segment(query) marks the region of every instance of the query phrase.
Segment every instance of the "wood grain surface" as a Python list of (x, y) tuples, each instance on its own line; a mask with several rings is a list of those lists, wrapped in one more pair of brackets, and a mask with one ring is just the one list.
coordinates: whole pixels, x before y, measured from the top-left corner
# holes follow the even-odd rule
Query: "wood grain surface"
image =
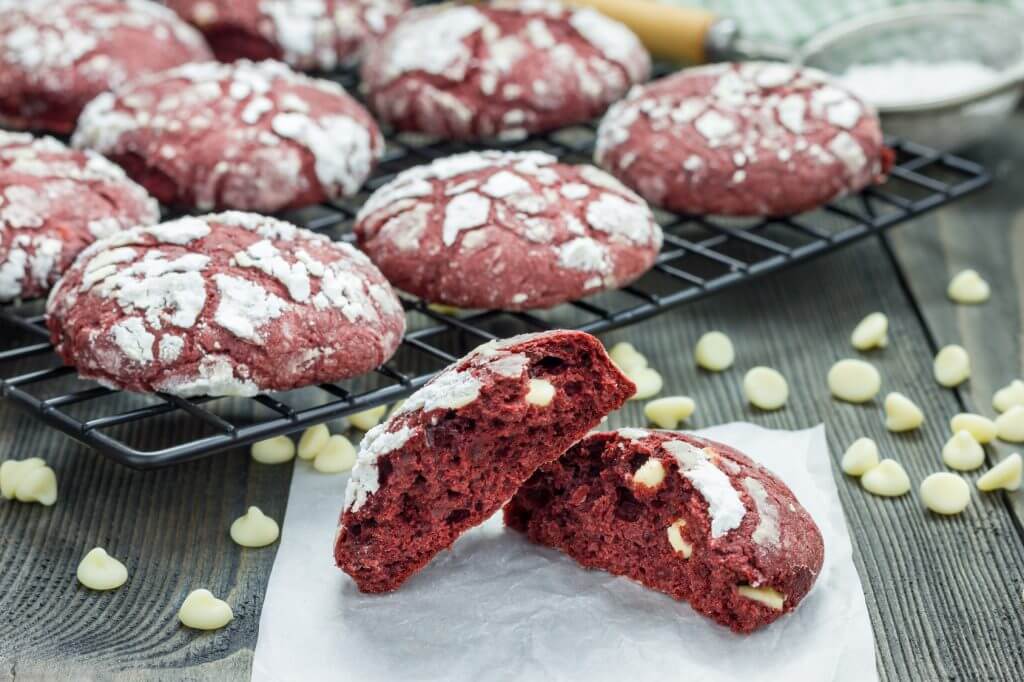
[[(943, 470), (940, 451), (948, 435), (948, 418), (966, 406), (991, 415), (991, 392), (1022, 372), (1020, 340), (1024, 294), (1024, 215), (1018, 215), (1021, 198), (1013, 180), (1016, 164), (998, 166), (1007, 153), (1024, 159), (1024, 142), (1010, 150), (996, 144), (978, 151), (979, 159), (999, 169), (1000, 181), (981, 195), (892, 233), (891, 248), (879, 240), (862, 243), (797, 269), (671, 312), (633, 329), (607, 334), (604, 341), (632, 340), (666, 378), (665, 393), (694, 396), (699, 406), (688, 427), (740, 420), (786, 430), (826, 423), (838, 484), (876, 637), (878, 667), (883, 680), (1024, 680), (1024, 533), (1020, 514), (1024, 492), (977, 494), (964, 514), (944, 519), (924, 511), (915, 487), (928, 473)], [(252, 503), (281, 520), (287, 502), (290, 467), (257, 465), (240, 450), (158, 472), (139, 473), (115, 465), (5, 406), (0, 406), (0, 457), (44, 456), (58, 472), (61, 499), (51, 508), (0, 501), (0, 680), (168, 679), (225, 680), (248, 679), (263, 594), (275, 549), (243, 550), (229, 540), (227, 526)], [(834, 360), (857, 355), (848, 342), (851, 329), (864, 315), (877, 309), (890, 316), (890, 347), (866, 355), (883, 373), (883, 391), (898, 390), (918, 401), (928, 418), (922, 430), (897, 436), (884, 430), (881, 398), (860, 407), (831, 400), (824, 378)], [(915, 490), (900, 499), (873, 498), (838, 470), (838, 461), (847, 445), (865, 434), (876, 439), (884, 455), (901, 461), (910, 474)], [(216, 633), (194, 633), (177, 625), (176, 611), (187, 592), (204, 586), (230, 602), (237, 616), (229, 627)], [(744, 370), (758, 364), (772, 365), (788, 378), (792, 393), (786, 409), (766, 414), (745, 405), (739, 388)], [(129, 566), (129, 584), (108, 595), (82, 589), (73, 578), (79, 558), (95, 544), (103, 546)], [(962, 391), (943, 389), (931, 378), (934, 343), (962, 343), (972, 352), (975, 374)], [(699, 334), (712, 328), (727, 332), (737, 344), (736, 367), (713, 375), (694, 368), (691, 348)], [(977, 308), (954, 307), (943, 293), (950, 274), (971, 265), (993, 282), (993, 301)], [(642, 424), (641, 405), (633, 402), (610, 419), (611, 426)], [(170, 421), (143, 435), (157, 445), (166, 430), (186, 427)], [(999, 445), (990, 455), (999, 458), (1010, 449)], [(339, 477), (339, 506), (345, 477)]]

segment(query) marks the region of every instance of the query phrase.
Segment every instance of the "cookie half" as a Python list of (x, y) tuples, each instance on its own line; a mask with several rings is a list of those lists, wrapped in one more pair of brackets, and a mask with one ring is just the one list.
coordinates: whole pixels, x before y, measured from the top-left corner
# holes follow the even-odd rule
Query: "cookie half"
[(84, 110), (73, 138), (75, 147), (95, 149), (115, 161), (163, 203), (187, 209), (233, 209), (274, 212), (340, 198), (355, 193), (371, 173), (385, 146), (378, 127), (367, 112), (338, 83), (299, 75), (278, 61), (191, 64), (133, 81), (129, 85), (96, 98)]
[(312, 1), (280, 0), (166, 0), (166, 4), (203, 33), (217, 57), (221, 61), (278, 59), (301, 71), (328, 71), (356, 63), (368, 45), (379, 39), (409, 6), (408, 0), (316, 0)]
[(450, 547), (460, 534), (490, 517), (507, 501), (538, 466), (551, 461), (636, 391), (634, 385), (615, 368), (598, 339), (582, 332), (554, 331), (487, 343), (448, 368), (404, 402), (397, 414), (365, 435), (349, 484), (335, 548), (335, 561), (364, 592), (393, 591), (443, 549)]
[(187, 63), (211, 60), (213, 56), (200, 34), (167, 8), (147, 0), (21, 0), (0, 4), (0, 123), (5, 127), (67, 134), (71, 132), (82, 108), (93, 98), (138, 76), (163, 70)]
[(382, 275), (365, 256), (351, 246), (274, 219), (253, 214), (232, 212), (198, 217), (188, 217), (150, 227), (122, 231), (87, 248), (52, 291), (47, 307), (47, 324), (57, 352), (67, 364), (75, 366), (81, 376), (112, 387), (141, 392), (162, 392), (182, 396), (247, 396), (345, 379), (373, 370), (388, 360), (398, 347), (405, 327), (402, 307)]
[(661, 247), (662, 233), (645, 201), (602, 170), (588, 165), (575, 166), (558, 163), (554, 156), (539, 152), (491, 152), (464, 153), (405, 171), (375, 192), (361, 209), (355, 227), (360, 246), (395, 286), (429, 301), (467, 308), (498, 308), (512, 310), (544, 308), (633, 282), (653, 265)]
[(469, 5), (447, 4), (409, 11), (366, 58), (362, 69), (369, 103), (381, 120), (401, 130), (417, 131), (452, 139), (477, 140), (491, 138), (512, 139), (592, 119), (627, 92), (631, 85), (648, 79), (651, 59), (636, 36), (624, 26), (590, 9), (569, 9), (559, 3), (545, 0), (512, 0)]
[(823, 565), (824, 543), (816, 524), (785, 484), (764, 468), (726, 445), (676, 432), (624, 429), (587, 436), (556, 461), (537, 470), (504, 509), (506, 525), (525, 533), (532, 541), (562, 550), (584, 566), (628, 577), (650, 588), (688, 602), (697, 611), (737, 632), (751, 632), (793, 610), (810, 591)]
[(746, 62), (690, 68), (635, 89), (627, 97), (610, 108), (600, 125), (595, 153), (596, 162), (654, 204), (678, 213), (747, 216), (781, 216), (810, 210), (841, 196), (884, 180), (893, 156), (884, 145), (879, 119), (873, 108), (833, 82), (824, 72), (777, 63)]
[(122, 169), (96, 153), (71, 150), (55, 139), (0, 131), (0, 302), (39, 297), (46, 293), (81, 251), (92, 242), (126, 228), (157, 223), (160, 216), (158, 204), (144, 189), (127, 178)]

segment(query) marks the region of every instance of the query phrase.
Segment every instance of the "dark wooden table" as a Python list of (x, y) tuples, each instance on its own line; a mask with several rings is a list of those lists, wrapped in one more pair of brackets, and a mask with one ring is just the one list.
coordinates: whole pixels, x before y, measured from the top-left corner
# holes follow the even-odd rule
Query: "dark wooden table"
[[(1017, 173), (1024, 171), (1024, 116), (1016, 117), (988, 143), (967, 154), (994, 170), (996, 182), (981, 194), (891, 232), (889, 238), (870, 240), (754, 285), (733, 290), (604, 338), (607, 343), (631, 339), (666, 377), (666, 393), (694, 396), (699, 407), (688, 427), (743, 419), (773, 428), (795, 429), (826, 423), (840, 493), (877, 641), (877, 664), (883, 680), (1024, 680), (1024, 492), (974, 495), (965, 514), (944, 519), (924, 511), (915, 488), (927, 474), (944, 469), (940, 454), (952, 415), (965, 409), (992, 415), (991, 394), (1024, 372), (1021, 339), (1024, 320), (1024, 198)], [(0, 679), (248, 679), (261, 604), (275, 549), (241, 550), (228, 538), (228, 525), (252, 503), (276, 519), (284, 518), (291, 467), (255, 465), (243, 450), (168, 469), (143, 474), (120, 467), (8, 407), (0, 405), (0, 458), (45, 457), (58, 472), (61, 499), (51, 508), (0, 501)], [(859, 407), (830, 400), (824, 377), (834, 360), (856, 355), (847, 339), (861, 317), (878, 309), (890, 316), (890, 346), (869, 356), (883, 373), (883, 392), (896, 389), (915, 398), (928, 417), (921, 430), (896, 436), (884, 430), (881, 399)], [(837, 469), (846, 446), (861, 435), (876, 439), (884, 455), (899, 459), (910, 473), (915, 491), (897, 500), (872, 497)], [(227, 629), (198, 634), (178, 626), (175, 613), (187, 592), (204, 586), (231, 602), (237, 616)], [(759, 413), (745, 404), (739, 387), (744, 371), (757, 363), (777, 367), (791, 383), (788, 407), (775, 413)], [(92, 593), (76, 584), (75, 569), (84, 552), (99, 544), (127, 563), (131, 579), (124, 588), (109, 594)], [(736, 367), (713, 376), (695, 369), (690, 350), (700, 334), (713, 328), (727, 332), (738, 346)], [(971, 351), (974, 375), (960, 390), (942, 389), (931, 376), (935, 348), (956, 341)], [(993, 284), (993, 298), (983, 306), (955, 306), (944, 295), (949, 277), (967, 266), (977, 269)], [(642, 424), (641, 404), (633, 403), (611, 419), (611, 425)], [(999, 443), (988, 450), (990, 463), (1013, 449)], [(157, 446), (170, 424), (145, 435)]]

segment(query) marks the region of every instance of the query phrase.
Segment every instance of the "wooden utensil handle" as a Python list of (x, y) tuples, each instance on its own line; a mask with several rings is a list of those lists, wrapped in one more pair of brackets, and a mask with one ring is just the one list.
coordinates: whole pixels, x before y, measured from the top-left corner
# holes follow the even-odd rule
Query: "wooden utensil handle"
[(624, 24), (634, 31), (652, 54), (656, 57), (664, 59), (702, 63), (706, 61), (705, 40), (708, 31), (717, 18), (712, 12), (703, 9), (682, 7), (658, 3), (651, 0), (568, 0), (569, 4), (581, 7), (590, 7)]

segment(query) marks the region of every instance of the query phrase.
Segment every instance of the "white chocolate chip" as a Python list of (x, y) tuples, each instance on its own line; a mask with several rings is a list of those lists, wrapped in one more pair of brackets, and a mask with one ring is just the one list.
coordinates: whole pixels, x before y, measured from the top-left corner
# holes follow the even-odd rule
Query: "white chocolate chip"
[(365, 432), (368, 431), (378, 424), (384, 416), (388, 407), (383, 405), (349, 415), (348, 420), (351, 425)]
[(1024, 465), (1020, 454), (1013, 453), (993, 467), (977, 480), (976, 484), (979, 490), (987, 492), (1002, 489), (1013, 491), (1021, 487)]
[(952, 515), (962, 512), (967, 506), (970, 500), (970, 487), (962, 477), (946, 472), (939, 472), (929, 476), (922, 481), (919, 490), (922, 501), (928, 509), (939, 514)]
[(897, 462), (891, 459), (884, 459), (877, 465), (865, 473), (860, 479), (862, 487), (869, 492), (878, 496), (893, 497), (900, 496), (908, 492), (911, 487), (909, 478), (903, 467)]
[(459, 308), (454, 306), (438, 303), (430, 303), (426, 308), (443, 315), (454, 316), (461, 311)]
[(1024, 381), (1018, 380), (1013, 380), (1009, 385), (997, 391), (993, 397), (993, 407), (999, 412), (1004, 412), (1016, 405), (1024, 406)]
[(695, 410), (696, 404), (691, 398), (684, 396), (669, 396), (648, 402), (644, 408), (644, 414), (650, 422), (663, 429), (676, 429), (681, 421), (685, 421)]
[(392, 405), (388, 414), (388, 419), (394, 416), (401, 411), (402, 407), (405, 403), (405, 399), (400, 399)]
[(667, 534), (669, 542), (674, 551), (679, 554), (685, 559), (689, 559), (692, 554), (692, 545), (683, 539), (681, 531), (685, 526), (687, 522), (683, 519), (678, 519), (667, 528)]
[(885, 424), (887, 429), (894, 432), (901, 432), (916, 429), (924, 422), (924, 415), (920, 408), (908, 398), (899, 392), (892, 392), (886, 396), (884, 404), (886, 416)]
[(655, 370), (648, 367), (644, 367), (623, 373), (636, 384), (637, 390), (630, 400), (643, 400), (652, 397), (660, 392), (663, 386), (663, 380), (659, 373)]
[(529, 380), (529, 387), (525, 399), (528, 404), (544, 407), (548, 406), (551, 402), (556, 392), (555, 386), (550, 382), (544, 379), (538, 379), (534, 378)]
[(648, 363), (646, 357), (637, 351), (633, 345), (627, 342), (619, 342), (613, 346), (609, 352), (609, 357), (623, 373), (628, 374), (633, 371), (648, 367)]
[(775, 410), (784, 406), (788, 398), (788, 385), (784, 377), (777, 371), (768, 367), (759, 366), (753, 368), (746, 373), (743, 382), (744, 395), (750, 403), (762, 410)]
[(851, 336), (851, 343), (855, 349), (863, 351), (886, 347), (888, 343), (887, 333), (888, 327), (888, 319), (886, 315), (880, 312), (874, 312), (865, 317), (855, 328)]
[(305, 460), (313, 460), (326, 444), (330, 434), (328, 427), (324, 424), (318, 424), (306, 430), (302, 435), (298, 444), (297, 453), (299, 458)]
[(766, 606), (775, 610), (782, 610), (786, 596), (769, 587), (755, 587), (747, 585), (741, 585), (737, 587), (738, 594), (743, 597), (763, 604)]
[(224, 601), (213, 596), (211, 592), (205, 589), (199, 589), (190, 593), (184, 601), (179, 610), (178, 616), (181, 623), (187, 627), (202, 630), (215, 630), (226, 626), (233, 618), (232, 608)]
[(980, 415), (969, 413), (959, 413), (950, 420), (951, 431), (954, 433), (961, 431), (968, 431), (979, 444), (987, 444), (996, 438), (997, 434), (997, 426), (995, 422)]
[(30, 471), (37, 468), (41, 468), (45, 466), (45, 461), (40, 458), (30, 458), (23, 460), (7, 460), (0, 463), (0, 496), (6, 499), (15, 499), (17, 486), (22, 477)]
[(276, 521), (266, 516), (258, 507), (250, 506), (246, 514), (234, 521), (230, 528), (230, 535), (233, 541), (241, 546), (251, 548), (263, 547), (271, 544), (279, 538), (279, 527)]
[(879, 392), (881, 385), (881, 378), (879, 372), (871, 363), (857, 359), (844, 359), (835, 363), (829, 371), (827, 378), (828, 385), (832, 395), (841, 400), (853, 403), (862, 403), (872, 400)]
[(1024, 406), (1015, 405), (1011, 407), (1005, 412), (998, 416), (995, 421), (997, 429), (998, 438), (1007, 442), (1017, 443), (1024, 442)]
[(985, 302), (990, 297), (990, 286), (975, 270), (969, 269), (960, 272), (951, 279), (947, 292), (949, 298), (958, 303), (965, 304), (975, 304)]
[(949, 439), (943, 448), (942, 453), (944, 463), (951, 468), (962, 471), (972, 471), (980, 467), (984, 461), (984, 450), (972, 434), (966, 430), (959, 430)]
[(725, 334), (719, 331), (710, 331), (701, 336), (695, 347), (694, 356), (699, 367), (711, 371), (722, 371), (732, 366), (735, 356), (734, 348), (730, 338)]
[(296, 449), (293, 440), (287, 436), (282, 435), (252, 444), (251, 455), (254, 460), (263, 464), (277, 464), (287, 462), (294, 458)]
[(966, 350), (958, 345), (947, 345), (938, 352), (934, 360), (934, 376), (941, 385), (947, 387), (955, 387), (969, 378), (970, 374), (970, 359)]
[(663, 465), (659, 459), (651, 457), (641, 466), (637, 470), (633, 475), (633, 482), (649, 488), (656, 488), (661, 484), (665, 477), (665, 471)]
[(78, 566), (76, 574), (79, 582), (84, 586), (90, 589), (100, 591), (113, 590), (123, 585), (127, 580), (128, 575), (125, 565), (109, 555), (104, 549), (98, 547), (89, 551), (83, 558)]
[(866, 437), (862, 437), (853, 442), (845, 452), (840, 465), (845, 473), (852, 476), (860, 476), (879, 464), (879, 452), (875, 441)]
[(335, 434), (331, 436), (323, 449), (315, 458), (313, 465), (316, 470), (322, 473), (340, 473), (351, 470), (355, 464), (357, 456), (356, 450), (350, 441), (342, 435)]

